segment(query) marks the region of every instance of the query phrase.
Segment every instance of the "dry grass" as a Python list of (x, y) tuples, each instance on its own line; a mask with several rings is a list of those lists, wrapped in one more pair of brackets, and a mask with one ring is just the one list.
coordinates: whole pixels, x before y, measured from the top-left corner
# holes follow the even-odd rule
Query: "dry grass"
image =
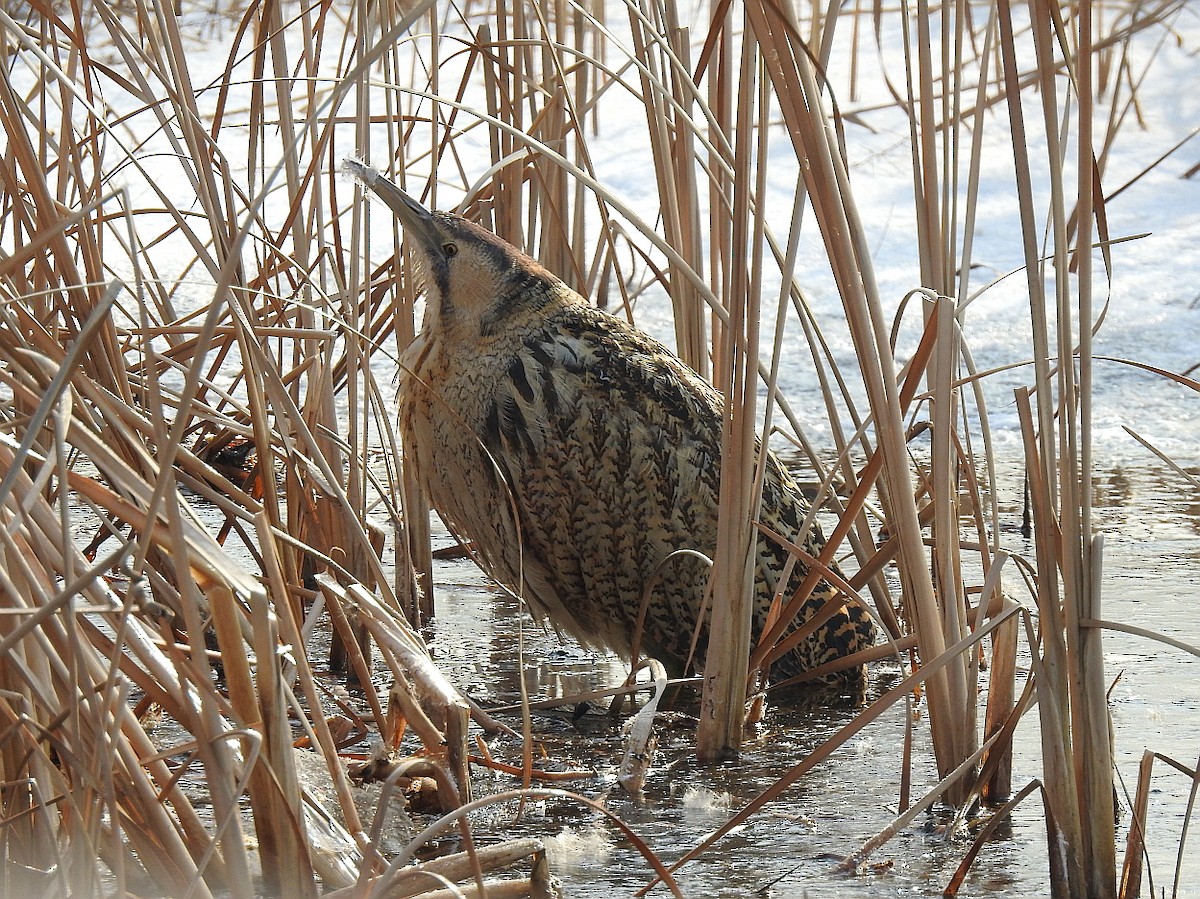
[[(418, 306), (396, 225), (335, 172), (347, 154), (372, 160), (433, 206), (460, 208), (531, 252), (583, 294), (628, 316), (666, 294), (679, 354), (724, 391), (728, 407), (713, 615), (742, 622), (759, 480), (754, 444), (780, 430), (800, 448), (820, 484), (820, 505), (838, 515), (822, 564), (838, 556), (873, 603), (906, 676), (713, 836), (740, 823), (889, 708), (921, 691), (941, 783), (910, 801), (906, 758), (897, 758), (898, 819), (847, 861), (852, 867), (937, 800), (962, 809), (981, 794), (1003, 815), (1038, 786), (1012, 788), (1008, 754), (1014, 726), (1038, 701), (1047, 817), (1055, 895), (1114, 895), (1118, 888), (1100, 598), (1101, 544), (1092, 524), (1091, 331), (1103, 312), (1092, 293), (1111, 257), (1102, 186), (1109, 147), (1138, 111), (1129, 40), (1167, 28), (1180, 5), (1170, 0), (1108, 8), (1048, 4), (854, 9), (832, 16), (807, 6), (715, 3), (693, 33), (672, 1), (596, 5), (338, 5), (97, 3), (78, 17), (39, 0), (0, 8), (0, 400), (0, 833), (6, 889), (95, 896), (112, 890), (175, 895), (407, 895), (430, 884), (379, 846), (380, 823), (361, 820), (342, 758), (341, 713), (394, 749), (407, 732), (422, 743), (445, 815), (434, 828), (459, 827), (467, 854), (425, 875), (483, 887), (488, 870), (534, 856), (532, 875), (509, 889), (535, 895), (547, 888), (535, 841), (475, 854), (468, 825), (470, 705), (446, 682), (411, 625), (434, 612), (426, 506), (404, 474), (391, 426), (395, 359), (415, 334)], [(1010, 129), (1033, 332), (1031, 385), (1019, 392), (1037, 557), (1016, 561), (1000, 548), (987, 413), (964, 312), (983, 288), (971, 284), (984, 134)], [(909, 121), (921, 288), (892, 315), (881, 296), (842, 147), (845, 129), (897, 107)], [(749, 674), (772, 656), (772, 639), (752, 648), (747, 624), (712, 646), (699, 754), (710, 759), (737, 752)], [(633, 202), (597, 177), (594, 157), (615, 108), (644, 110), (655, 203)], [(313, 675), (310, 638), (319, 624), (337, 633), (345, 667), (367, 683), (376, 663), (396, 682), (387, 705), (369, 689), (365, 714), (338, 708)], [(800, 333), (822, 385), (835, 460), (818, 453), (777, 383), (786, 345)], [(813, 314), (800, 285), (800, 234), (817, 228), (844, 313), (836, 324)], [(844, 106), (861, 85), (873, 40), (904, 42), (887, 104)], [(332, 822), (310, 802), (296, 767), (296, 741), (320, 750), (342, 823)], [(798, 174), (789, 216), (767, 215), (768, 173), (785, 141)], [(1150, 757), (1139, 790), (1121, 890), (1136, 896)], [(824, 78), (835, 39), (851, 33), (844, 105)], [(897, 357), (893, 328), (914, 316), (924, 337), (911, 357)], [(853, 371), (837, 365), (824, 332), (844, 328), (856, 350)], [(253, 449), (245, 472), (216, 466), (227, 443)], [(982, 657), (991, 662), (987, 709), (976, 708)], [(1018, 641), (1031, 654), (1033, 677), (1017, 683)], [(181, 785), (197, 775), (207, 787), (203, 803)], [(671, 877), (649, 848), (637, 843), (661, 878)]]

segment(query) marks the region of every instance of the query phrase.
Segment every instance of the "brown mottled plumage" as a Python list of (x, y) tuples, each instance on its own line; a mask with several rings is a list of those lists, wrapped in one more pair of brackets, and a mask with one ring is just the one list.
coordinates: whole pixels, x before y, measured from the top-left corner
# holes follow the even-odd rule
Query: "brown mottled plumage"
[[(424, 280), (428, 304), (423, 329), (403, 359), (400, 423), (405, 453), (431, 503), (455, 534), (472, 542), (488, 575), (523, 594), (533, 609), (586, 644), (604, 646), (628, 656), (644, 585), (667, 554), (686, 547), (711, 555), (716, 543), (722, 397), (667, 349), (623, 321), (592, 307), (540, 264), (484, 229), (456, 215), (429, 212), (369, 168), (351, 163), (351, 170), (386, 201), (400, 219)], [(641, 650), (679, 671), (686, 662), (708, 575), (701, 561), (685, 557), (668, 564), (651, 593)], [(791, 676), (873, 644), (876, 630), (868, 614), (853, 600), (845, 604), (805, 642), (773, 665), (772, 676)], [(760, 519), (768, 526), (794, 540), (807, 511), (797, 485), (772, 453), (769, 458)], [(783, 547), (759, 537), (753, 633), (759, 634), (788, 556)], [(808, 618), (835, 590), (823, 580), (800, 615)], [(815, 557), (824, 540), (814, 527), (803, 545)], [(806, 568), (797, 563), (789, 587), (798, 587)], [(703, 630), (696, 658), (702, 665), (707, 633)], [(842, 677), (860, 682), (861, 667)]]

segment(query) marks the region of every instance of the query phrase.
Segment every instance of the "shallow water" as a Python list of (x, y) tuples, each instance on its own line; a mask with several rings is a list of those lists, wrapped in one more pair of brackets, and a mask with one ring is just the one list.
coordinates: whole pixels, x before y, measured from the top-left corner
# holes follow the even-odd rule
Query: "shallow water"
[[(939, 895), (966, 849), (965, 838), (946, 843), (929, 821), (905, 830), (870, 857), (867, 872), (851, 878), (834, 873), (835, 863), (889, 823), (896, 813), (905, 710), (896, 707), (749, 822), (679, 874), (680, 885), (691, 896), (743, 896), (768, 887), (773, 897)], [(1153, 462), (1121, 429), (1129, 423), (1183, 460), (1194, 460), (1200, 427), (1195, 394), (1117, 362), (1098, 365), (1097, 446), (1113, 458), (1098, 464), (1096, 524), (1105, 532), (1105, 614), (1200, 645), (1200, 617), (1195, 608), (1200, 567), (1200, 494)], [(852, 717), (844, 710), (774, 708), (734, 765), (702, 769), (690, 762), (693, 733), (684, 719), (662, 734), (658, 762), (641, 800), (629, 799), (613, 787), (622, 749), (617, 730), (598, 712), (573, 725), (567, 713), (537, 715), (534, 725), (550, 759), (566, 767), (595, 769), (595, 776), (572, 787), (589, 796), (607, 795), (607, 804), (668, 862), (678, 857)], [(1154, 237), (1117, 245), (1111, 307), (1096, 350), (1181, 370), (1200, 361), (1200, 307), (1197, 303), (1200, 180), (1179, 178), (1194, 156), (1157, 168), (1107, 205), (1113, 235), (1154, 232)], [(614, 660), (564, 644), (527, 621), (467, 563), (444, 563), (437, 569), (438, 615), (429, 633), (438, 662), (465, 691), (487, 705), (513, 703), (523, 677), (533, 699), (618, 683), (624, 675)], [(1115, 633), (1105, 637), (1109, 677), (1120, 676), (1111, 698), (1118, 765), (1130, 791), (1142, 753), (1151, 748), (1191, 765), (1200, 754), (1200, 687), (1195, 658), (1141, 638)], [(893, 307), (917, 282), (907, 121), (879, 114), (866, 129), (848, 129), (848, 151), (882, 295)], [(519, 824), (508, 807), (475, 820), (478, 836), (529, 833), (552, 839), (554, 871), (569, 896), (629, 895), (650, 880), (649, 868), (615, 830), (582, 806), (559, 801), (534, 804)], [(1196, 80), (1192, 33), (1182, 46), (1162, 55), (1175, 71), (1140, 85), (1142, 127), (1126, 129), (1109, 159), (1111, 185), (1122, 184), (1161, 152), (1181, 141), (1200, 118), (1200, 93), (1177, 89)], [(1047, 892), (1045, 833), (1040, 803), (1034, 796), (1017, 809), (1012, 826), (984, 848), (960, 895), (1035, 895)], [(990, 125), (976, 254), (981, 281), (1000, 276), (1023, 262), (1012, 210), (1011, 150), (1002, 129)], [(964, 315), (965, 338), (981, 368), (1013, 364), (1028, 356), (1029, 303), (1020, 278), (1001, 281)], [(1011, 387), (1029, 382), (1029, 372), (1017, 369), (986, 380), (999, 452), (1005, 453), (1000, 482), (1005, 548), (1032, 555), (1019, 533), (1021, 488)], [(639, 117), (625, 110), (597, 160), (598, 177), (655, 221), (660, 204), (641, 143)], [(1154, 890), (1169, 892), (1189, 782), (1161, 765), (1155, 780), (1149, 837)], [(787, 345), (781, 386), (818, 442), (828, 431), (814, 387), (806, 352), (795, 337)], [(840, 302), (830, 286), (818, 233), (809, 222), (799, 280), (823, 319), (836, 318)], [(1042, 774), (1034, 715), (1018, 731), (1014, 783), (1019, 786)], [(923, 719), (915, 722), (914, 796), (935, 781)], [(768, 205), (786, 215), (794, 182), (787, 165), (772, 166)], [(641, 326), (669, 338), (668, 305), (661, 297), (637, 309)], [(826, 334), (839, 361), (853, 371), (855, 354), (844, 331), (830, 326)], [(1181, 895), (1200, 895), (1200, 861), (1186, 857)], [(511, 788), (510, 777), (477, 774), (478, 790)], [(874, 672), (877, 690), (896, 674), (883, 665)], [(496, 739), (494, 752), (515, 756), (516, 744)], [(214, 40), (211, 60), (219, 67), (228, 49)], [(516, 651), (518, 629), (523, 632), (524, 656)]]
[[(923, 817), (870, 856), (855, 877), (836, 873), (837, 862), (891, 822), (896, 813), (906, 711), (896, 706), (738, 830), (678, 874), (685, 895), (739, 896), (761, 891), (776, 897), (941, 895), (972, 839), (965, 831), (947, 842), (933, 817)], [(534, 727), (553, 766), (596, 771), (592, 778), (560, 786), (600, 798), (667, 862), (678, 858), (852, 717), (850, 710), (775, 708), (748, 739), (740, 761), (712, 769), (693, 763), (694, 728), (686, 714), (672, 721), (660, 736), (659, 755), (643, 797), (632, 799), (615, 786), (622, 750), (619, 732), (597, 708), (572, 725), (571, 707), (535, 715)], [(1121, 464), (1105, 469), (1096, 478), (1096, 521), (1105, 535), (1105, 615), (1200, 645), (1200, 617), (1193, 611), (1200, 557), (1200, 499), (1175, 476), (1145, 465)], [(624, 675), (616, 660), (558, 639), (521, 615), (511, 599), (496, 596), (469, 562), (442, 562), (437, 573), (438, 615), (429, 635), (437, 662), (465, 691), (488, 707), (518, 701), (521, 671), (531, 699), (574, 695), (590, 688), (618, 684)], [(1193, 657), (1142, 638), (1111, 632), (1104, 637), (1108, 676), (1120, 677), (1110, 695), (1119, 770), (1132, 792), (1142, 753), (1149, 748), (1191, 766), (1200, 750), (1200, 687)], [(616, 830), (581, 805), (558, 800), (533, 804), (518, 823), (511, 820), (515, 807), (499, 808), (475, 823), (478, 832), (549, 837), (553, 870), (569, 896), (630, 895), (653, 877), (647, 864)], [(1039, 895), (1049, 891), (1041, 802), (1036, 794), (1019, 806), (1012, 821), (981, 852), (959, 895)], [(1155, 891), (1170, 889), (1189, 783), (1183, 776), (1161, 765), (1156, 768), (1149, 833), (1150, 865)], [(1033, 554), (1019, 533), (1021, 485), (1018, 467), (1008, 464), (1000, 472), (1003, 543), (1011, 552)], [(1041, 775), (1036, 719), (1031, 714), (1018, 732), (1013, 781), (1015, 789)], [(924, 721), (915, 722), (914, 797), (937, 781)], [(1200, 895), (1200, 860), (1185, 856), (1180, 895)], [(507, 776), (479, 773), (476, 786), (480, 793), (514, 786)], [(895, 681), (897, 667), (883, 664), (872, 671), (875, 694)], [(518, 743), (499, 737), (492, 745), (498, 756), (518, 757)], [(1128, 814), (1123, 815), (1118, 847), (1123, 850)], [(525, 649), (523, 661), (517, 653), (518, 631)]]

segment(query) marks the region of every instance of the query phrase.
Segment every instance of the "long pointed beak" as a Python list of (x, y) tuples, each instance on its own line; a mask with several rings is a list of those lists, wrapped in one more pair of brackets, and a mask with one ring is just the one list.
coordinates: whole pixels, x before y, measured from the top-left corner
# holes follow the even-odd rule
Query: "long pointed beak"
[(429, 252), (440, 253), (440, 247), (431, 212), (372, 167), (358, 160), (347, 158), (343, 164), (343, 170), (355, 177), (384, 201), (397, 217), (409, 238), (420, 242)]

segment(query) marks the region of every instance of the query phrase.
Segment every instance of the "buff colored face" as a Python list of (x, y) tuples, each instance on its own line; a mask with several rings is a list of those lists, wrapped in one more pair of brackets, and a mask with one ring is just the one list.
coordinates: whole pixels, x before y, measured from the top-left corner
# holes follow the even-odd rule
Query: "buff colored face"
[(454, 214), (438, 212), (431, 215), (422, 233), (409, 235), (420, 277), (427, 295), (427, 307), (424, 330), (431, 331), (459, 332), (473, 336), (486, 336), (502, 327), (507, 319), (516, 314), (527, 304), (529, 286), (533, 281), (558, 282), (537, 263), (484, 229)]

